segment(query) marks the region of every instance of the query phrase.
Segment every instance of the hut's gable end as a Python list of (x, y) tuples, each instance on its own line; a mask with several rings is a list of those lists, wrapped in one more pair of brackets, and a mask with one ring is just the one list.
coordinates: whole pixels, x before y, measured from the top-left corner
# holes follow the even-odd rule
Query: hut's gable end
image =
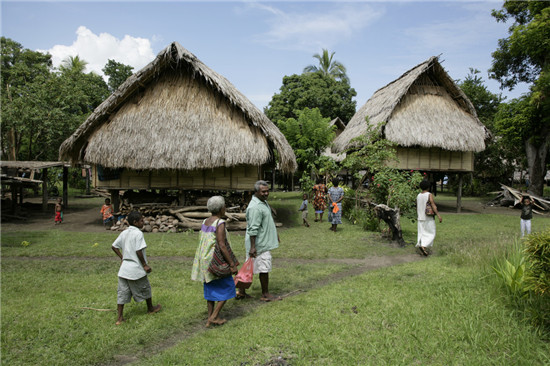
[(411, 88), (395, 109), (385, 127), (385, 138), (402, 146), (437, 147), (453, 151), (480, 151), (484, 149), (484, 131), (483, 126), (479, 125), (473, 116), (460, 107), (456, 101), (451, 97), (444, 87), (436, 86), (425, 86), (421, 88)]
[(133, 169), (200, 169), (221, 166), (233, 166), (252, 163), (260, 165), (271, 158), (271, 153), (265, 137), (258, 128), (252, 125), (242, 111), (238, 109), (209, 85), (200, 77), (172, 70), (161, 75), (140, 92), (133, 95), (110, 117), (110, 121), (96, 130), (90, 138), (84, 157), (86, 161), (112, 167), (125, 167)]

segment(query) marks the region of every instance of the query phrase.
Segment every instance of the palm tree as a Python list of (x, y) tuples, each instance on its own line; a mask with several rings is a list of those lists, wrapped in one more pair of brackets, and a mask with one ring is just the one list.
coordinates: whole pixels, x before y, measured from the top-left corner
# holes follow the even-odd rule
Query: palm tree
[(346, 74), (346, 69), (344, 65), (338, 61), (333, 61), (334, 52), (329, 53), (328, 49), (323, 49), (322, 55), (317, 54), (317, 53), (312, 56), (319, 60), (319, 67), (314, 65), (310, 65), (304, 68), (303, 73), (314, 72), (319, 72), (325, 75), (330, 76), (335, 79), (344, 81), (349, 83), (349, 79)]
[(69, 71), (79, 73), (83, 73), (85, 70), (88, 63), (88, 62), (82, 59), (77, 55), (75, 56), (69, 56), (63, 60), (59, 68), (63, 71)]

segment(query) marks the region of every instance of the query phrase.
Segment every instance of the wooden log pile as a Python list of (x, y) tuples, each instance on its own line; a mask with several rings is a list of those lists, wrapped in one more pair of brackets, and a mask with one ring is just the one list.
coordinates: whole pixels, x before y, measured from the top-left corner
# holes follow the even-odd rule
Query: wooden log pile
[[(141, 231), (148, 232), (179, 232), (189, 230), (200, 230), (203, 220), (211, 216), (206, 206), (190, 206), (184, 207), (170, 206), (166, 204), (155, 203), (153, 204), (138, 204), (134, 205), (130, 204), (122, 207), (120, 215), (121, 219), (111, 227), (111, 231), (123, 231), (128, 227), (128, 223), (125, 217), (133, 210), (141, 212), (144, 217), (144, 226)], [(246, 214), (240, 211), (240, 206), (226, 208), (226, 228), (233, 231), (246, 229)]]

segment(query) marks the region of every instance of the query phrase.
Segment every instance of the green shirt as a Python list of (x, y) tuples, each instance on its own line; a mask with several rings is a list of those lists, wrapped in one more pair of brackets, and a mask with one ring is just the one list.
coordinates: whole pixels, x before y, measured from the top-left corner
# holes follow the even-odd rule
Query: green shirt
[(256, 237), (255, 245), (257, 255), (278, 248), (279, 242), (275, 224), (270, 207), (267, 203), (254, 196), (253, 196), (246, 211), (247, 228), (245, 238), (245, 246), (247, 254), (250, 250), (251, 244), (250, 239), (251, 235)]

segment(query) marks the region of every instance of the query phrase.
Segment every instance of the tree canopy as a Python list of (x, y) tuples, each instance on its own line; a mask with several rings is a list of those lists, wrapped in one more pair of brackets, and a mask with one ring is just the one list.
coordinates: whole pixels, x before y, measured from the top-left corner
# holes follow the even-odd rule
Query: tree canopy
[(114, 92), (128, 77), (132, 75), (133, 67), (128, 65), (123, 64), (111, 59), (109, 59), (106, 65), (102, 70), (107, 77), (108, 75), (108, 83), (109, 91)]
[(355, 90), (345, 81), (338, 81), (331, 77), (320, 73), (306, 73), (299, 75), (295, 74), (290, 76), (283, 76), (283, 84), (280, 89), (280, 93), (275, 94), (264, 111), (268, 117), (277, 125), (279, 121), (291, 118), (298, 118), (297, 112), (306, 108), (318, 108), (323, 117), (332, 119), (339, 117), (343, 122), (347, 123), (355, 113), (356, 107), (356, 101), (351, 99), (357, 95)]
[(76, 57), (65, 60), (59, 70), (53, 69), (50, 55), (26, 49), (20, 44), (8, 38), (2, 37), (1, 104), (2, 122), (0, 130), (2, 141), (2, 160), (57, 160), (59, 146), (108, 95), (107, 85), (100, 76), (92, 73), (83, 73), (85, 62)]
[[(530, 93), (506, 107), (499, 116), (498, 127), (505, 138), (515, 138), (524, 144), (526, 153), (531, 183), (531, 189), (534, 193), (542, 195), (547, 156), (550, 143), (550, 3), (541, 1), (505, 1), (501, 10), (492, 12), (497, 21), (504, 22), (511, 18), (515, 21), (509, 28), (509, 37), (499, 40), (499, 47), (493, 54), (493, 63), (490, 72), (490, 77), (499, 81), (502, 88), (512, 89), (520, 82), (532, 83)], [(522, 113), (522, 116), (512, 116), (507, 112), (511, 110)]]
[(314, 65), (310, 65), (304, 68), (303, 72), (306, 73), (314, 72), (318, 72), (324, 75), (332, 77), (336, 80), (340, 80), (349, 83), (349, 79), (346, 73), (347, 71), (344, 65), (338, 61), (334, 60), (333, 59), (335, 52), (331, 52), (330, 55), (328, 49), (323, 49), (321, 55), (316, 53), (312, 56), (319, 61), (319, 66)]

